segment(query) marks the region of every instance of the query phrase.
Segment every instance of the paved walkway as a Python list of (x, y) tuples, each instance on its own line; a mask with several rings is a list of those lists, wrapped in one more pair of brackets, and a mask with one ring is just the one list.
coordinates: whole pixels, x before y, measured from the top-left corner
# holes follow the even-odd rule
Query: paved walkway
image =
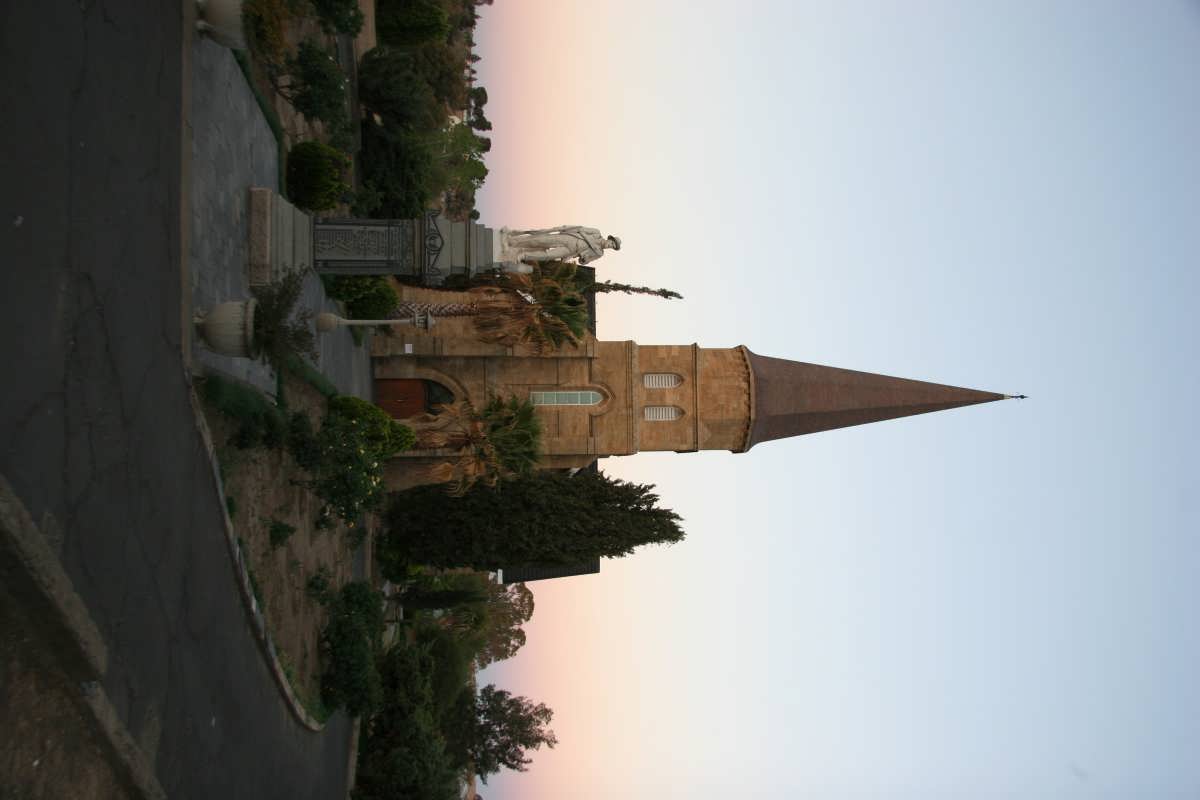
[[(182, 364), (181, 158), (188, 150), (182, 125), (184, 30), (180, 3), (144, 3), (133, 9), (96, 3), (11, 3), (0, 34), (0, 105), (15, 122), (5, 127), (6, 180), (0, 185), (0, 255), (8, 266), (0, 274), (0, 361), (8, 368), (0, 398), (0, 470), (58, 548), (67, 571), (105, 638), (111, 656), (104, 687), (125, 723), (155, 764), (160, 781), (172, 798), (330, 798), (342, 796), (346, 774), (350, 722), (339, 713), (320, 735), (302, 729), (282, 703), (247, 624), (221, 531), (221, 500), (212, 489), (209, 463), (193, 421), (187, 376)], [(191, 236), (228, 237), (230, 232), (193, 230)]]
[[(203, 37), (192, 41), (190, 234), (189, 251), (193, 309), (208, 309), (221, 302), (249, 298), (248, 263), (248, 190), (252, 185), (278, 190), (277, 144), (253, 94), (230, 51)], [(356, 346), (347, 331), (340, 330), (319, 337), (317, 367), (344, 393), (371, 399), (369, 346)], [(276, 384), (273, 372), (261, 362), (218, 356), (196, 342), (191, 349), (196, 367), (216, 369), (274, 393)], [(315, 311), (338, 311), (338, 306), (327, 298), (317, 275), (309, 273), (299, 306)]]

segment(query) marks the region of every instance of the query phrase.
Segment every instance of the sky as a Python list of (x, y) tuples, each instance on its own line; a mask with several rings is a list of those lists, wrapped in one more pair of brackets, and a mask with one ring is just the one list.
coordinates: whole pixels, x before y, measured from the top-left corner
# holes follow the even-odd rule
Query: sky
[(761, 444), (748, 453), (643, 454), (600, 462), (610, 476), (656, 484), (663, 503), (685, 517), (686, 541), (603, 564), (601, 574), (532, 584), (537, 604), (524, 650), (482, 677), (554, 708), (558, 748), (538, 751), (528, 772), (496, 775), (480, 792), (489, 800), (572, 798), (1159, 798), (1200, 796), (1200, 580), (1200, 470), (1196, 463), (1200, 346), (1200, 5), (1196, 2), (858, 2), (613, 0), (501, 0), (483, 9), (476, 35), (494, 140), (479, 206), (485, 223), (519, 228), (582, 223), (620, 236), (624, 246), (596, 263), (599, 278), (676, 289), (684, 301), (602, 296), (597, 314), (600, 339), (726, 347), (744, 344), (757, 353), (1031, 397)]

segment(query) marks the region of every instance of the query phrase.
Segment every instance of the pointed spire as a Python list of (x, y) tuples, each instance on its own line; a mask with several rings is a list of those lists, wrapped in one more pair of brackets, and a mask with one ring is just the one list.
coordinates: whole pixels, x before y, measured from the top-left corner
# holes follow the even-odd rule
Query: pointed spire
[(1009, 398), (1007, 395), (761, 356), (745, 350), (752, 376), (753, 415), (744, 452), (760, 442)]

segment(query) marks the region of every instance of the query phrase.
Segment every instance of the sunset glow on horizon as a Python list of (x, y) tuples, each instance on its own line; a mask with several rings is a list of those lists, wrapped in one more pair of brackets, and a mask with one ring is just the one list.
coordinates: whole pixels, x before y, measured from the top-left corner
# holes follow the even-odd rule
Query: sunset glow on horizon
[(479, 208), (488, 226), (590, 225), (624, 242), (597, 262), (597, 278), (678, 290), (684, 301), (610, 295), (598, 299), (599, 338), (724, 347), (746, 344), (755, 353), (1033, 397), (1023, 403), (997, 403), (762, 444), (750, 453), (643, 454), (599, 462), (611, 476), (657, 485), (663, 504), (684, 516), (685, 542), (603, 562), (600, 575), (531, 583), (537, 606), (523, 651), (480, 677), (553, 707), (557, 749), (537, 751), (528, 773), (501, 773), (479, 791), (489, 800), (640, 798), (1186, 796), (1200, 791), (1200, 709), (1188, 687), (1200, 663), (1193, 627), (1200, 528), (1194, 463), (1196, 374), (1200, 176), (1200, 10), (1185, 4), (854, 4), (502, 0), (481, 10), (476, 36), (493, 142)]

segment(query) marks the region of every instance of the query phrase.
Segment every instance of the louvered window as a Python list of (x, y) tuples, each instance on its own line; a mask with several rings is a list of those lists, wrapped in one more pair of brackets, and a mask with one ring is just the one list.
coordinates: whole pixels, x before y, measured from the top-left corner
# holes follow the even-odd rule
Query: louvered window
[(646, 406), (644, 409), (644, 417), (646, 421), (671, 421), (679, 419), (682, 414), (682, 410), (674, 406)]
[(530, 400), (535, 405), (598, 405), (602, 400), (602, 395), (596, 391), (536, 391), (530, 393)]
[(652, 389), (666, 389), (675, 388), (681, 385), (683, 379), (680, 375), (672, 373), (647, 373), (643, 375), (643, 383), (645, 388)]

